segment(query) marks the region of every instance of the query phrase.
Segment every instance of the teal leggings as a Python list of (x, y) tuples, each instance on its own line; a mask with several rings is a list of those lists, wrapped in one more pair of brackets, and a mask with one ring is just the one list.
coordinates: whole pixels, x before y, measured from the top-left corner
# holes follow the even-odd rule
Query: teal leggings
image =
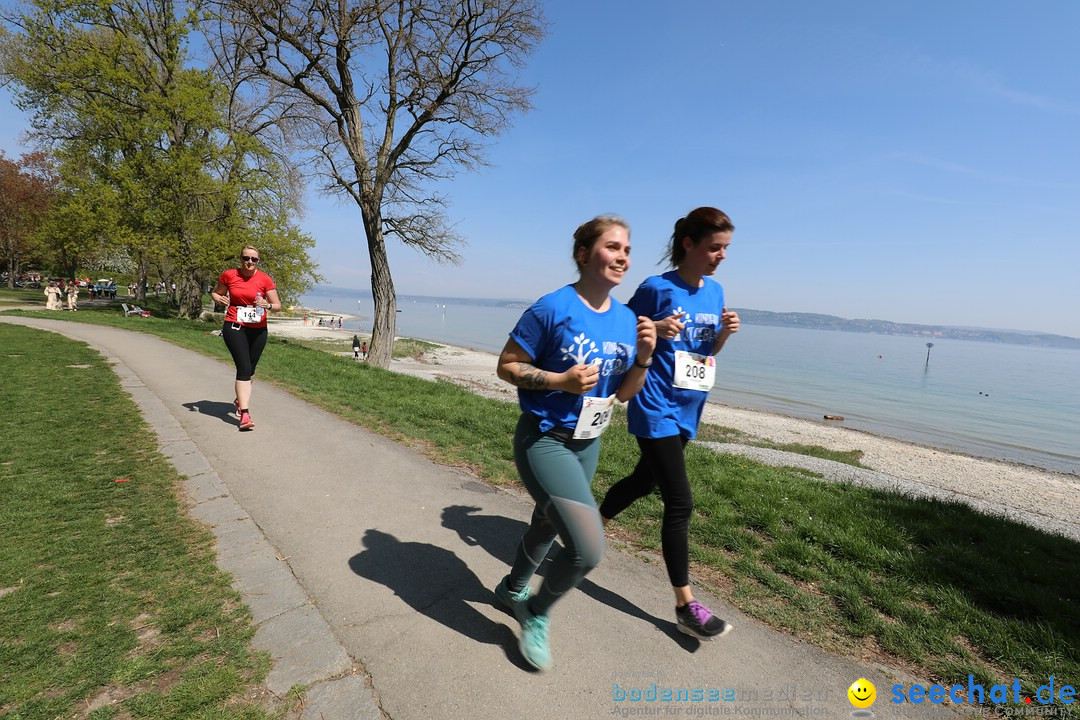
[(523, 482), (536, 504), (529, 527), (519, 543), (508, 583), (510, 591), (521, 592), (548, 553), (557, 535), (564, 548), (553, 560), (540, 588), (530, 600), (530, 611), (536, 615), (547, 615), (552, 605), (564, 594), (578, 585), (588, 572), (598, 565), (604, 552), (604, 535), (602, 522), (590, 487), (599, 456), (600, 438), (578, 441), (557, 439), (540, 431), (538, 419), (530, 413), (523, 413), (517, 425), (514, 438), (515, 463)]

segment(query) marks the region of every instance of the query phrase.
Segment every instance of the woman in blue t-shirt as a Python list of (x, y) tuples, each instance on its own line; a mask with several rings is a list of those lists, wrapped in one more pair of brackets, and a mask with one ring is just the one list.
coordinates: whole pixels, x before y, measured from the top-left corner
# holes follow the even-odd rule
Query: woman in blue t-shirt
[[(546, 670), (552, 662), (548, 644), (548, 619), (551, 606), (600, 562), (604, 548), (603, 525), (590, 489), (600, 449), (599, 437), (608, 424), (615, 400), (626, 402), (642, 387), (657, 339), (652, 319), (637, 316), (609, 294), (621, 282), (630, 265), (629, 226), (619, 218), (604, 216), (583, 224), (574, 233), (573, 257), (579, 269), (579, 280), (539, 299), (521, 316), (500, 356), (497, 371), (500, 378), (516, 386), (522, 412), (514, 436), (515, 462), (524, 484), (536, 503), (528, 530), (519, 543), (513, 568), (494, 590), (499, 600), (512, 611), (522, 626), (519, 647), (525, 659), (536, 669)], [(534, 595), (528, 583), (558, 534), (563, 546)]]
[(676, 222), (669, 255), (674, 270), (644, 280), (628, 304), (633, 312), (655, 320), (657, 341), (653, 364), (642, 389), (628, 407), (628, 429), (636, 437), (642, 454), (632, 474), (616, 483), (607, 493), (599, 509), (605, 524), (639, 498), (659, 487), (664, 506), (662, 533), (663, 555), (676, 600), (677, 627), (680, 631), (706, 641), (730, 631), (732, 625), (715, 616), (709, 608), (695, 600), (689, 581), (688, 525), (694, 505), (685, 465), (684, 450), (687, 441), (695, 437), (708, 392), (715, 380), (715, 356), (739, 326), (738, 314), (725, 308), (723, 287), (710, 279), (725, 256), (734, 228), (729, 216), (717, 209), (701, 206)]

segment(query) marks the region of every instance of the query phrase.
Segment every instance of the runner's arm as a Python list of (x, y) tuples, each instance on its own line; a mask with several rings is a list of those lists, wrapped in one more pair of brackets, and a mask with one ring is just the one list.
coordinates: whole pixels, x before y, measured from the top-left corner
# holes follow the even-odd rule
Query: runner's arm
[(625, 403), (640, 391), (644, 384), (648, 368), (652, 363), (656, 340), (656, 325), (652, 320), (644, 316), (637, 316), (637, 336), (635, 360), (623, 378), (616, 393), (617, 400)]
[(722, 309), (722, 327), (721, 331), (715, 340), (712, 349), (712, 355), (719, 353), (729, 337), (738, 331), (740, 324), (739, 315), (734, 311), (729, 311), (726, 307)]
[(265, 299), (266, 304), (262, 306), (274, 311), (277, 311), (281, 309), (281, 303), (276, 289), (266, 290)]
[(498, 360), (497, 373), (501, 379), (519, 388), (527, 390), (560, 390), (582, 395), (595, 386), (599, 371), (595, 366), (575, 365), (562, 374), (543, 370), (535, 366), (533, 358), (515, 341), (509, 338)]
[(211, 293), (211, 296), (215, 303), (226, 306), (230, 305), (228, 289), (220, 279), (219, 279)]

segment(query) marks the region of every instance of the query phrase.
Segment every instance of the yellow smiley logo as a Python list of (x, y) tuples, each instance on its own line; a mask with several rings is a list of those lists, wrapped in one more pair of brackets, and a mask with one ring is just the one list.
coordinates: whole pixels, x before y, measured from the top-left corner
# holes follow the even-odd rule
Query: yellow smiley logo
[(870, 707), (876, 699), (876, 689), (874, 685), (864, 678), (859, 678), (848, 689), (848, 697), (851, 704), (857, 708), (864, 709)]

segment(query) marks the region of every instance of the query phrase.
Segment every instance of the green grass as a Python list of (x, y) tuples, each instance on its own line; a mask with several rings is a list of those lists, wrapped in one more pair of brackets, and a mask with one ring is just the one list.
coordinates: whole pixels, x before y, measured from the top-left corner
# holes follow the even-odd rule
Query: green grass
[[(686, 457), (697, 503), (691, 526), (691, 551), (695, 576), (716, 588), (748, 614), (830, 650), (901, 665), (931, 681), (965, 682), (969, 673), (988, 685), (1018, 677), (1028, 694), (1054, 675), (1059, 684), (1080, 679), (1080, 582), (1076, 570), (1080, 544), (1001, 519), (984, 516), (960, 504), (904, 497), (849, 485), (818, 482), (805, 474), (689, 445)], [(516, 481), (511, 455), (511, 437), (518, 412), (515, 405), (475, 395), (451, 383), (426, 381), (312, 350), (291, 341), (271, 339), (258, 375), (340, 416), (418, 448), (443, 463), (466, 467), (495, 483)], [(219, 338), (208, 335), (210, 326), (157, 318), (123, 320), (109, 315), (100, 321), (154, 333), (184, 346), (224, 359), (228, 357)], [(618, 413), (605, 437), (594, 488), (599, 499), (610, 485), (631, 471), (637, 459), (637, 446), (626, 431), (624, 414)], [(659, 549), (661, 505), (656, 496), (643, 499), (619, 516), (616, 526), (637, 546)], [(94, 321), (92, 313), (78, 313), (80, 321)], [(1061, 708), (1076, 717), (1075, 704)]]
[(440, 347), (439, 345), (422, 340), (406, 338), (400, 338), (394, 344), (392, 355), (395, 359), (406, 357), (410, 357), (416, 359), (420, 358), (429, 351)]
[(700, 427), (697, 439), (702, 441), (726, 443), (736, 443), (778, 450), (830, 460), (858, 467), (867, 468), (860, 460), (863, 454), (861, 450), (834, 450), (819, 446), (794, 443), (783, 444), (769, 441), (751, 436), (737, 429), (703, 423)]
[[(330, 336), (328, 337), (302, 338), (289, 338), (283, 342), (313, 350), (331, 353), (352, 353), (352, 336)], [(427, 352), (441, 346), (436, 344), (421, 340), (406, 338), (399, 338), (394, 344), (392, 351), (392, 357), (398, 359), (407, 357), (419, 359)], [(370, 334), (360, 334), (359, 336), (362, 342), (370, 343), (371, 339)]]
[(89, 347), (51, 333), (0, 323), (0, 381), (7, 405), (0, 421), (0, 717), (22, 720), (68, 717), (84, 712), (92, 701), (119, 700), (92, 712), (89, 717), (179, 718), (200, 717), (253, 720), (278, 716), (246, 699), (268, 671), (268, 659), (250, 648), (253, 628), (248, 610), (215, 563), (212, 536), (186, 516), (177, 494), (179, 476), (157, 449), (156, 440), (108, 364)]
[(6, 286), (0, 285), (0, 308), (7, 304), (37, 304), (43, 306), (45, 305), (45, 297), (42, 289), (14, 288), (9, 290)]
[(352, 353), (352, 348), (351, 337), (347, 338), (343, 337), (317, 337), (313, 338), (288, 338), (287, 343), (313, 350), (332, 353), (345, 352)]

